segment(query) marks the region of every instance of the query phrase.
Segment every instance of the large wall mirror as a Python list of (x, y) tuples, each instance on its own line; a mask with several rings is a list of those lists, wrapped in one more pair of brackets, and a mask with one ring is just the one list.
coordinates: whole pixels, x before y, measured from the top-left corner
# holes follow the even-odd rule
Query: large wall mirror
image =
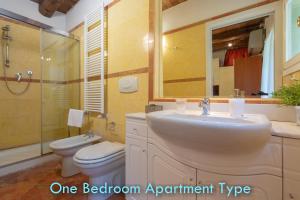
[(285, 50), (286, 48), (285, 55), (285, 66), (286, 74), (289, 74), (295, 72), (300, 71), (300, 0), (284, 0), (285, 4), (285, 10), (284, 8), (285, 16), (285, 21), (284, 19), (285, 27)]
[(282, 86), (283, 40), (283, 29), (282, 2), (278, 1), (271, 3), (261, 0), (228, 0), (224, 3), (217, 0), (161, 0), (159, 5), (160, 21), (159, 26), (160, 34), (159, 69), (155, 70), (157, 74), (156, 95), (160, 98), (196, 98), (206, 96), (213, 97), (231, 97), (236, 94), (247, 97), (261, 98), (270, 97), (276, 88)]

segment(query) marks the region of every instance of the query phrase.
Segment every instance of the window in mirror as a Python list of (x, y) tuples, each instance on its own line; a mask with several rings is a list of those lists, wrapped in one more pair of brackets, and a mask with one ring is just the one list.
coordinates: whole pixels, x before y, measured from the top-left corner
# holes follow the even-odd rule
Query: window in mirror
[(286, 55), (287, 61), (291, 59), (300, 53), (300, 0), (290, 0), (287, 2), (286, 11), (286, 35), (287, 43), (286, 50), (287, 48)]

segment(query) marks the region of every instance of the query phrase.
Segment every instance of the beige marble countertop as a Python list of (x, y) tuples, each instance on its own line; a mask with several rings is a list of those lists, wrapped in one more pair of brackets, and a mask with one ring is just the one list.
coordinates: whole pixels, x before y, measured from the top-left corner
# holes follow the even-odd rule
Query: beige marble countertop
[(277, 136), (289, 138), (300, 139), (300, 126), (296, 126), (298, 125), (296, 123), (288, 122), (284, 122), (272, 121), (272, 135)]
[[(284, 122), (272, 121), (272, 135), (275, 136), (283, 137), (287, 138), (300, 139), (300, 126), (297, 126), (296, 123), (288, 122)], [(126, 117), (133, 119), (144, 120), (146, 119), (146, 113), (129, 113), (131, 114), (126, 114)]]
[(133, 119), (146, 120), (146, 113), (128, 113), (130, 114), (126, 114), (126, 117)]

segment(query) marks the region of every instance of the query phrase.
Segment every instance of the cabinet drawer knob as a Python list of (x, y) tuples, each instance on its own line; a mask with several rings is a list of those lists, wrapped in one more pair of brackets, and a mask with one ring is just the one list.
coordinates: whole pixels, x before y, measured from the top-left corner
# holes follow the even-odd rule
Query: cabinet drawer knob
[(290, 199), (294, 199), (293, 193), (292, 195), (290, 192), (289, 197)]
[(147, 151), (144, 149), (141, 151), (145, 153)]
[(190, 182), (193, 182), (194, 179), (192, 178), (190, 178)]

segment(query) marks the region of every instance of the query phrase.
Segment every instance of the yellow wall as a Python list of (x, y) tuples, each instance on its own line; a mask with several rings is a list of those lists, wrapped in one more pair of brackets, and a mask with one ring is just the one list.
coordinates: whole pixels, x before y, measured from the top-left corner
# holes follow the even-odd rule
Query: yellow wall
[[(15, 96), (9, 93), (5, 85), (5, 82), (0, 80), (0, 149), (12, 148), (18, 146), (36, 143), (40, 142), (40, 137), (41, 123), (40, 119), (41, 111), (40, 93), (41, 89), (39, 83), (32, 83), (26, 94), (19, 96)], [(13, 39), (10, 46), (10, 53), (11, 67), (7, 69), (7, 75), (10, 77), (15, 77), (15, 73), (20, 72), (25, 74), (27, 70), (31, 70), (34, 72), (33, 77), (35, 79), (40, 79), (40, 31), (37, 29), (19, 24), (13, 23), (0, 18), (0, 28), (6, 25), (10, 25), (11, 30), (10, 35)], [(8, 82), (9, 86), (15, 91), (23, 90), (27, 83)], [(3, 71), (2, 48), (0, 48), (0, 77), (3, 77)]]
[[(194, 78), (202, 78), (206, 76), (205, 67), (206, 63), (205, 44), (205, 24), (202, 24), (188, 28), (172, 33), (164, 35), (163, 42), (163, 77), (164, 81), (169, 80), (183, 79)], [(172, 83), (164, 83), (164, 97), (197, 97), (205, 95), (205, 80), (201, 81), (182, 82)]]
[[(122, 0), (107, 10), (108, 38), (108, 42), (107, 47), (108, 55), (107, 74), (148, 67), (149, 62), (148, 55), (148, 48), (146, 39), (149, 29), (149, 0)], [(92, 130), (106, 139), (113, 141), (125, 142), (125, 114), (135, 112), (143, 112), (145, 106), (148, 102), (148, 73), (135, 74), (139, 79), (139, 88), (138, 92), (130, 94), (123, 94), (118, 91), (118, 81), (120, 77), (111, 78), (107, 79), (107, 94), (105, 103), (107, 108), (107, 119), (99, 119), (95, 113), (92, 118)], [(75, 31), (71, 32), (81, 40), (81, 50), (83, 50), (83, 26), (79, 26)], [(83, 51), (81, 53), (81, 77), (83, 77), (84, 58)], [(81, 106), (83, 109), (83, 93), (81, 94)], [(116, 124), (115, 128), (112, 128), (111, 123), (112, 121)], [(83, 91), (83, 83), (81, 83), (81, 87)]]

